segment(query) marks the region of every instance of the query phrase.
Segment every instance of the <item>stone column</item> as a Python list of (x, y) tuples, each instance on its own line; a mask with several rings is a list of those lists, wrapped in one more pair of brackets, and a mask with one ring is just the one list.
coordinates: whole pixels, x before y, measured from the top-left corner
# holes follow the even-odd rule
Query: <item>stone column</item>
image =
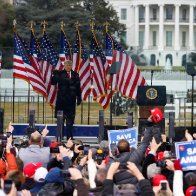
[(135, 46), (139, 46), (139, 7), (137, 4), (135, 7), (134, 5), (135, 11)]
[(163, 10), (164, 6), (163, 5), (159, 5), (159, 42), (158, 49), (159, 51), (163, 51), (164, 47), (164, 23), (163, 25), (164, 21), (164, 14)]
[(190, 12), (189, 17), (189, 50), (194, 50), (195, 46), (194, 48), (194, 41), (193, 36), (194, 38), (193, 22), (193, 18), (194, 18), (193, 14), (193, 10), (194, 6), (192, 5), (190, 5), (190, 9), (189, 14)]
[(174, 40), (175, 38), (174, 46), (174, 50), (180, 50), (179, 39), (179, 9), (180, 5), (175, 5), (175, 36)]
[(148, 49), (149, 47), (149, 40), (150, 38), (149, 33), (150, 29), (149, 22), (150, 19), (149, 14), (149, 5), (145, 5), (145, 35), (144, 39), (145, 39), (144, 49)]

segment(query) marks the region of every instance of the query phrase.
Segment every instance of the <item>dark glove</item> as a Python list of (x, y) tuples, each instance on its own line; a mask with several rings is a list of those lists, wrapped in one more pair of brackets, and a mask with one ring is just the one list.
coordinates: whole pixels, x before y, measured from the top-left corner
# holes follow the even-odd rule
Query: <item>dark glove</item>
[(54, 70), (52, 74), (53, 74), (53, 76), (57, 77), (58, 75), (58, 70)]
[(80, 105), (82, 101), (81, 98), (77, 98), (77, 106), (79, 106)]

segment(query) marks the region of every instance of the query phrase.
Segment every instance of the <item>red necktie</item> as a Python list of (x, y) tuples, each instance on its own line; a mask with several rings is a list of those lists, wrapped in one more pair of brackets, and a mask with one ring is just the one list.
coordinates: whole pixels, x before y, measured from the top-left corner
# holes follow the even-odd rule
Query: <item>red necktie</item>
[(68, 74), (68, 78), (71, 79), (71, 73), (70, 72), (66, 73)]

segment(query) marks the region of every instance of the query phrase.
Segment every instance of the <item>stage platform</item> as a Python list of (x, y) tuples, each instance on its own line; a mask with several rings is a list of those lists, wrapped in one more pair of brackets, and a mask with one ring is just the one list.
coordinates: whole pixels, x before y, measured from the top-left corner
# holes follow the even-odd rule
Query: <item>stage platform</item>
[[(99, 126), (97, 125), (84, 125), (74, 124), (73, 134), (73, 138), (82, 140), (84, 144), (89, 144), (95, 146), (98, 144), (99, 128)], [(29, 125), (30, 124), (23, 123), (25, 124), (19, 123), (21, 124), (16, 123), (13, 123), (14, 128), (14, 132), (13, 133), (14, 137), (22, 137), (28, 134), (26, 130)], [(48, 137), (50, 137), (52, 141), (56, 141), (57, 124), (47, 124), (47, 127), (49, 131)], [(44, 129), (46, 125), (42, 124), (35, 124), (36, 129), (40, 130), (40, 131)], [(65, 126), (64, 132), (65, 137), (66, 135), (66, 127)], [(64, 141), (66, 141), (66, 137), (63, 140)]]

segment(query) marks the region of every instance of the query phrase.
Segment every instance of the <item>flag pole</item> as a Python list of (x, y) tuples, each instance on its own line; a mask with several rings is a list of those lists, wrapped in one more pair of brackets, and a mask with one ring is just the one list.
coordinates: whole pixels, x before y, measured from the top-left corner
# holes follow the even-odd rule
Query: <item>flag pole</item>
[[(82, 51), (81, 43), (81, 39), (79, 30), (80, 24), (77, 20), (77, 22), (75, 24), (76, 31), (78, 35), (79, 47), (79, 52), (78, 50), (79, 55), (78, 59), (79, 57), (78, 66), (76, 65), (77, 66), (77, 70), (76, 70), (78, 74), (80, 70), (81, 56), (81, 51), (82, 53), (81, 49)], [(80, 106), (81, 112), (81, 124), (83, 124), (83, 101), (81, 101), (81, 108)]]
[[(14, 124), (15, 121), (14, 115), (15, 113), (15, 78), (13, 75), (13, 99), (12, 112), (12, 120)], [(13, 31), (16, 32), (16, 25), (17, 23), (15, 18), (13, 21)]]
[[(90, 92), (88, 96), (88, 126), (90, 123), (90, 110), (91, 106), (90, 95), (92, 91), (93, 87), (93, 83), (92, 78), (93, 78), (92, 75), (93, 73), (92, 72), (92, 68), (90, 65), (91, 79), (91, 83)], [(91, 18), (91, 20), (90, 25), (92, 34), (94, 35), (94, 29), (95, 23), (94, 22), (94, 18)]]
[[(42, 102), (43, 106), (42, 104), (43, 110), (43, 122), (41, 123), (45, 124), (45, 107), (44, 100), (45, 102), (44, 97), (43, 95), (43, 104)], [(46, 29), (47, 22), (44, 20), (45, 21), (41, 22), (41, 26), (43, 27), (43, 35), (45, 33)]]

